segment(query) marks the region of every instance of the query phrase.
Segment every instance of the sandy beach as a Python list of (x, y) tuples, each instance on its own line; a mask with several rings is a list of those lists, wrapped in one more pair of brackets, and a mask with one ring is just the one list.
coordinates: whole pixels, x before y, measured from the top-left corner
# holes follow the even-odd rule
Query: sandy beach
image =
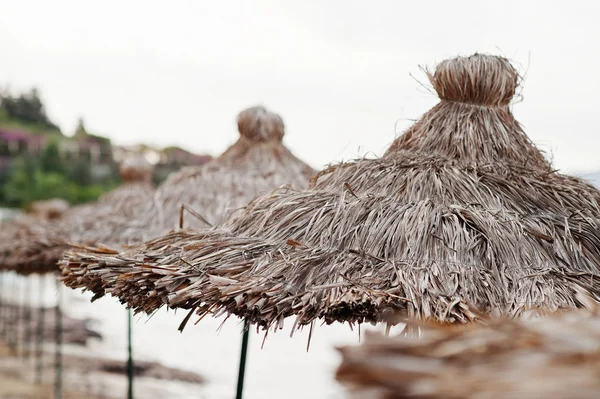
[[(34, 384), (33, 365), (30, 359), (26, 361), (13, 355), (5, 341), (0, 341), (0, 398), (5, 399), (52, 399), (54, 396), (54, 388), (51, 381), (45, 381), (41, 384)], [(90, 392), (75, 391), (69, 390), (63, 390), (63, 398), (68, 399), (73, 399), (85, 397), (92, 399), (110, 398), (110, 396), (102, 395), (95, 395)]]
[[(196, 319), (192, 318), (182, 333), (176, 330), (186, 314), (162, 309), (153, 316), (138, 315), (134, 317), (133, 332), (133, 353), (136, 362), (157, 362), (167, 368), (171, 368), (201, 376), (205, 382), (201, 384), (177, 380), (140, 377), (135, 379), (134, 391), (136, 399), (187, 399), (192, 398), (229, 399), (234, 397), (241, 341), (241, 323), (233, 318), (224, 323), (224, 319), (207, 318), (195, 325)], [(312, 336), (310, 349), (307, 353), (308, 329), (298, 331), (290, 339), (290, 329), (294, 321), (289, 319), (284, 330), (270, 333), (265, 341), (263, 331), (251, 330), (245, 385), (245, 399), (257, 399), (277, 397), (296, 399), (311, 397), (332, 399), (345, 397), (344, 390), (334, 379), (334, 373), (340, 358), (335, 346), (359, 343), (358, 330), (352, 331), (347, 325), (315, 326)], [(90, 304), (91, 294), (61, 287), (63, 313), (73, 319), (88, 320), (89, 329), (99, 333), (102, 338), (90, 337), (86, 346), (65, 344), (63, 348), (64, 357), (99, 359), (124, 362), (126, 358), (126, 310), (116, 299), (107, 297)], [(72, 381), (77, 387), (64, 383), (69, 389), (106, 398), (123, 398), (127, 388), (126, 375), (93, 372), (86, 375), (65, 370), (65, 381)], [(56, 304), (56, 288), (51, 276), (45, 276), (43, 302), (49, 308)], [(54, 345), (52, 341), (45, 343), (48, 367), (44, 374), (44, 382), (52, 384), (54, 373), (52, 365)], [(20, 280), (19, 284), (30, 284), (33, 295), (31, 304), (37, 307), (39, 277), (33, 276), (26, 280)], [(0, 368), (0, 374), (6, 376), (2, 370), (10, 370), (13, 360), (0, 355), (0, 362), (7, 365)], [(384, 331), (384, 326), (363, 325), (361, 335), (370, 330)], [(6, 286), (11, 287), (12, 280), (8, 277), (3, 280)], [(32, 374), (22, 380), (29, 383), (34, 380)], [(33, 372), (33, 364), (24, 368), (29, 374)], [(302, 375), (307, 384), (298, 382), (297, 375)], [(6, 300), (11, 290), (5, 290)], [(18, 358), (13, 364), (22, 364)]]

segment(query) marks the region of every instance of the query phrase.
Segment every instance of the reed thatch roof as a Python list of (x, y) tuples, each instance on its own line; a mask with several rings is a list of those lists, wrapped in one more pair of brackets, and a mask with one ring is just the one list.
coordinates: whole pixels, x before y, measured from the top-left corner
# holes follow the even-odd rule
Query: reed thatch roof
[[(298, 189), (306, 188), (311, 177), (317, 172), (293, 154), (283, 144), (285, 129), (282, 117), (258, 105), (242, 111), (238, 116), (239, 139), (220, 156), (206, 164), (199, 167), (187, 167), (169, 176), (165, 182), (159, 186), (153, 200), (148, 202), (146, 210), (139, 218), (132, 220), (124, 220), (121, 227), (116, 226), (114, 231), (122, 231), (119, 242), (123, 244), (130, 244), (165, 234), (180, 225), (181, 205), (185, 205), (197, 215), (185, 215), (185, 228), (207, 228), (219, 222), (228, 215), (246, 204), (256, 196), (285, 185)], [(86, 268), (87, 251), (94, 253), (115, 252), (105, 247), (94, 248), (87, 246), (82, 246), (70, 253), (63, 272), (66, 284), (75, 287), (80, 287), (84, 284), (79, 278), (82, 269)], [(77, 282), (70, 279), (77, 278)]]
[(65, 200), (59, 199), (53, 199), (49, 200), (43, 200), (34, 202), (26, 208), (26, 214), (18, 215), (14, 220), (4, 221), (0, 221), (0, 270), (5, 269), (5, 260), (14, 251), (15, 243), (25, 239), (26, 240), (33, 236), (35, 227), (44, 221), (56, 219), (69, 209), (69, 204)]
[[(201, 166), (185, 167), (176, 173), (171, 174), (158, 188), (154, 197), (147, 201), (135, 218), (121, 218), (106, 232), (111, 235), (95, 241), (87, 239), (76, 241), (88, 245), (111, 245), (119, 248), (124, 245), (134, 245), (167, 233), (176, 228), (185, 220), (184, 226), (190, 228), (207, 228), (220, 221), (229, 213), (245, 205), (256, 196), (286, 184), (299, 189), (307, 188), (309, 178), (316, 173), (312, 168), (292, 154), (283, 144), (284, 126), (282, 118), (259, 105), (242, 111), (238, 116), (239, 139), (217, 158)], [(182, 212), (182, 204), (193, 213)]]
[(29, 233), (13, 243), (13, 247), (5, 260), (5, 266), (21, 274), (44, 273), (58, 270), (57, 263), (62, 257), (70, 242), (76, 239), (80, 242), (89, 243), (105, 242), (112, 243), (115, 234), (114, 227), (121, 224), (123, 219), (134, 219), (144, 210), (143, 205), (152, 200), (155, 190), (151, 183), (152, 167), (143, 159), (135, 157), (126, 159), (120, 166), (120, 173), (123, 183), (120, 187), (104, 195), (95, 203), (73, 207), (56, 220), (37, 223), (30, 226)]
[(402, 336), (389, 338), (378, 335), (368, 336), (365, 343), (359, 346), (341, 348), (342, 360), (335, 377), (348, 387), (348, 397), (364, 399), (477, 399), (481, 398), (492, 399), (534, 398), (555, 399), (571, 398), (578, 399), (597, 398), (600, 387), (600, 314), (596, 311), (570, 311), (546, 317), (526, 320), (490, 320), (487, 325), (477, 324), (457, 326), (430, 326), (419, 339)]
[(198, 212), (203, 218), (185, 217), (185, 227), (206, 228), (219, 222), (230, 213), (245, 205), (256, 196), (270, 191), (285, 184), (297, 189), (306, 189), (309, 179), (317, 172), (290, 152), (282, 143), (285, 132), (284, 122), (280, 116), (258, 105), (244, 110), (238, 115), (237, 124), (240, 135), (239, 139), (217, 158), (200, 167), (190, 167), (173, 174), (158, 188), (155, 200), (157, 211), (149, 220), (148, 228), (153, 239), (179, 226), (181, 205), (183, 204)]
[(383, 321), (392, 313), (461, 323), (477, 317), (474, 309), (493, 314), (517, 315), (534, 306), (555, 309), (583, 306), (574, 292), (584, 290), (596, 299), (600, 293), (600, 192), (582, 180), (557, 173), (515, 120), (509, 106), (519, 82), (519, 75), (506, 58), (478, 54), (444, 61), (428, 76), (441, 101), (396, 139), (382, 158), (357, 160), (334, 165), (316, 175), (307, 191), (277, 190), (254, 200), (242, 211), (211, 230), (199, 233), (175, 233), (156, 239), (136, 249), (119, 254), (90, 253), (62, 264), (66, 283), (112, 293), (136, 309), (150, 312), (162, 305), (197, 309), (200, 315), (230, 313), (266, 327), (282, 327), (285, 317), (297, 316), (294, 326), (307, 325), (318, 319), (346, 322)]
[(48, 220), (57, 218), (63, 215), (70, 207), (68, 202), (63, 199), (56, 198), (54, 199), (35, 201), (28, 206), (26, 210), (28, 215), (33, 215), (37, 217)]

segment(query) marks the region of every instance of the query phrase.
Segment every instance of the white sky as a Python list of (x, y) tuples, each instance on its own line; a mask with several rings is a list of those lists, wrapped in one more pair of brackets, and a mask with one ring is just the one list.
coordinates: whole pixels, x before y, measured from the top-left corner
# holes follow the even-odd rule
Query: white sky
[(61, 0), (0, 0), (0, 84), (9, 84), (15, 90), (37, 85), (42, 91), (50, 116), (67, 133), (72, 133), (78, 116), (83, 116), (89, 130), (106, 135), (122, 145), (143, 142), (162, 145), (178, 144), (199, 152), (219, 153), (236, 139), (235, 116), (243, 108), (260, 102), (283, 116), (287, 126), (286, 144), (299, 156), (318, 168), (329, 162), (352, 158), (372, 152), (380, 155), (395, 136), (436, 103), (436, 97), (422, 89), (413, 77), (426, 81), (418, 66), (432, 66), (445, 58), (481, 51), (498, 53), (510, 57), (528, 71), (523, 91), (524, 101), (514, 106), (515, 114), (535, 142), (552, 153), (557, 167), (567, 171), (585, 171), (600, 168), (597, 140), (600, 57), (598, 52), (600, 1), (389, 1), (318, 0), (302, 1), (268, 0), (241, 1)]

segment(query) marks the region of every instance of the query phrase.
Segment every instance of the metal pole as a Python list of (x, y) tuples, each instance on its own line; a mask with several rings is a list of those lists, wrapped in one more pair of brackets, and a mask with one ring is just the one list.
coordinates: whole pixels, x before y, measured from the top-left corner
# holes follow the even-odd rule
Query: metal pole
[(5, 330), (4, 308), (4, 303), (3, 299), (4, 293), (4, 273), (5, 275), (4, 271), (0, 272), (0, 333), (4, 334)]
[(12, 286), (11, 300), (10, 315), (10, 330), (9, 345), (11, 353), (15, 355), (17, 351), (17, 344), (18, 322), (18, 313), (19, 309), (18, 304), (18, 279), (16, 273), (13, 277)]
[(6, 294), (6, 288), (7, 278), (5, 277), (6, 273), (2, 271), (2, 278), (0, 296), (1, 305), (0, 312), (0, 316), (1, 322), (0, 329), (2, 336), (5, 341), (8, 341), (8, 310)]
[(8, 300), (6, 294), (7, 288), (6, 288), (8, 281), (7, 275), (4, 271), (2, 274), (2, 288), (0, 294), (1, 299), (2, 297), (2, 306), (0, 310), (1, 326), (2, 337), (8, 345), (9, 329), (9, 318), (10, 320), (9, 313)]
[(62, 322), (61, 299), (61, 284), (59, 280), (56, 280), (57, 294), (56, 314), (55, 331), (56, 344), (55, 351), (55, 394), (54, 399), (62, 399)]
[(36, 367), (36, 373), (35, 380), (39, 385), (42, 381), (43, 355), (43, 350), (44, 318), (45, 314), (44, 299), (44, 284), (43, 275), (39, 275), (39, 296), (40, 300), (38, 305), (39, 307), (37, 325), (36, 350), (36, 358), (37, 362)]
[(11, 278), (8, 282), (7, 293), (8, 295), (6, 299), (6, 331), (5, 335), (6, 337), (6, 342), (10, 351), (12, 352), (12, 346), (13, 324), (13, 304), (12, 297), (14, 288), (12, 282), (12, 274), (13, 273), (9, 274)]
[(128, 399), (133, 399), (133, 391), (134, 369), (134, 365), (132, 353), (132, 318), (131, 309), (127, 309), (128, 329), (127, 333), (128, 345), (128, 360), (127, 364), (128, 384)]
[(245, 374), (246, 362), (248, 345), (249, 335), (249, 328), (247, 318), (244, 322), (244, 328), (242, 342), (240, 360), (238, 377), (236, 395), (236, 399), (242, 399), (243, 393), (244, 378)]
[(31, 281), (30, 276), (26, 277), (25, 296), (25, 301), (27, 302), (25, 307), (24, 322), (24, 335), (23, 354), (23, 358), (26, 359), (30, 356), (31, 352), (32, 330), (32, 319), (31, 315), (32, 311), (31, 286)]
[(24, 324), (26, 308), (27, 294), (24, 288), (24, 284), (26, 281), (25, 277), (21, 276), (19, 278), (19, 286), (21, 295), (19, 295), (18, 329), (18, 347), (20, 347), (21, 355), (24, 358), (25, 346), (24, 342), (25, 336), (25, 328)]

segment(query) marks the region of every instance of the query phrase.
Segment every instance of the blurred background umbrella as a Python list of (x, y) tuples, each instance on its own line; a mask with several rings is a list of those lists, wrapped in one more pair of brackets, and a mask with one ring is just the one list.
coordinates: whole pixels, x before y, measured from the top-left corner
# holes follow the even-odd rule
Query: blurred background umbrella
[(17, 243), (13, 243), (13, 247), (5, 259), (5, 266), (21, 274), (53, 272), (58, 271), (57, 263), (70, 242), (74, 240), (92, 242), (99, 240), (111, 241), (119, 238), (113, 236), (119, 232), (108, 228), (123, 220), (134, 218), (138, 215), (143, 214), (145, 205), (152, 200), (155, 190), (151, 183), (152, 167), (143, 157), (129, 157), (120, 166), (120, 173), (123, 184), (116, 189), (102, 196), (97, 202), (73, 207), (58, 220), (41, 223), (31, 224), (28, 235), (20, 238)]
[(348, 396), (361, 399), (418, 398), (425, 399), (452, 398), (461, 399), (482, 398), (571, 398), (584, 399), (596, 397), (600, 388), (598, 373), (600, 366), (600, 316), (597, 309), (591, 312), (587, 310), (567, 311), (541, 318), (516, 320), (502, 319), (490, 320), (485, 324), (451, 327), (436, 324), (428, 326), (420, 339), (399, 336), (394, 338), (372, 335), (361, 346), (341, 348), (342, 360), (335, 378), (348, 387)]
[[(69, 208), (69, 204), (63, 199), (53, 199), (33, 202), (26, 210), (25, 214), (20, 215), (9, 221), (0, 221), (0, 272), (3, 276), (0, 276), (0, 329), (14, 351), (16, 351), (18, 326), (20, 320), (24, 326), (22, 355), (25, 356), (29, 354), (31, 341), (31, 309), (26, 307), (24, 302), (17, 304), (13, 303), (8, 306), (2, 303), (2, 297), (5, 293), (6, 287), (6, 280), (3, 275), (9, 268), (5, 262), (7, 256), (9, 256), (18, 242), (31, 236), (33, 227), (46, 221), (58, 219)], [(25, 279), (25, 302), (31, 301), (30, 280)], [(6, 313), (16, 313), (15, 317), (8, 321)]]
[(5, 263), (6, 258), (13, 252), (16, 242), (21, 239), (28, 239), (33, 233), (30, 231), (45, 220), (54, 220), (61, 216), (66, 211), (69, 209), (69, 204), (65, 200), (59, 199), (54, 199), (50, 200), (43, 200), (34, 202), (26, 209), (26, 213), (18, 216), (14, 219), (7, 221), (0, 221), (0, 269), (8, 268)]
[[(118, 221), (113, 225), (98, 229), (120, 237), (112, 240), (97, 240), (96, 244), (108, 244), (116, 248), (164, 234), (181, 224), (194, 228), (208, 228), (247, 203), (256, 196), (285, 185), (298, 189), (306, 188), (309, 180), (316, 171), (292, 154), (282, 143), (285, 131), (282, 118), (260, 106), (255, 106), (242, 111), (238, 117), (238, 129), (241, 137), (220, 156), (200, 167), (189, 167), (171, 175), (159, 187), (153, 200), (148, 202), (144, 212), (137, 217)], [(63, 279), (66, 285), (73, 287), (86, 287), (96, 294), (94, 299), (104, 294), (102, 279), (97, 274), (92, 282), (87, 280), (92, 275), (79, 271), (80, 265), (86, 265), (89, 257), (99, 253), (110, 255), (118, 252), (105, 246), (94, 248), (89, 246), (90, 241), (84, 233), (79, 241), (83, 244), (68, 253), (64, 262)], [(242, 345), (242, 358), (240, 362), (240, 376), (238, 380), (238, 391), (242, 390), (248, 335), (245, 327)], [(183, 206), (191, 212), (191, 217), (182, 217)], [(103, 273), (100, 266), (93, 264), (92, 268)]]
[[(40, 220), (27, 223), (27, 228), (18, 230), (12, 245), (5, 258), (4, 265), (19, 274), (40, 274), (58, 272), (57, 263), (70, 240), (74, 238), (95, 234), (105, 238), (107, 228), (113, 225), (115, 220), (131, 218), (143, 210), (141, 206), (151, 200), (155, 190), (151, 183), (152, 167), (146, 160), (140, 157), (133, 157), (125, 160), (120, 166), (120, 173), (123, 184), (118, 188), (102, 197), (95, 203), (74, 207), (63, 213), (61, 217), (55, 220)], [(55, 397), (60, 398), (62, 394), (62, 360), (61, 351), (62, 315), (60, 303), (60, 285), (57, 285), (57, 298), (55, 327), (56, 353)], [(37, 355), (38, 359), (36, 380), (41, 383), (42, 363), (42, 342), (44, 318), (44, 307), (40, 304), (38, 320)], [(40, 278), (40, 297), (44, 294)]]

